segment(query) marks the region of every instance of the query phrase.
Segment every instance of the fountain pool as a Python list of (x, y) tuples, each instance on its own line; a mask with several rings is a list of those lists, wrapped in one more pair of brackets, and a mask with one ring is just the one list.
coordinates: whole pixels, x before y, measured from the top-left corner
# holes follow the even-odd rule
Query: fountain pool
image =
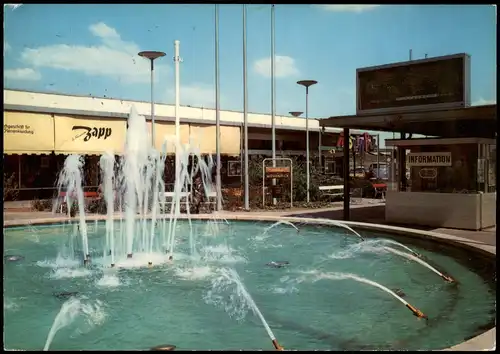
[[(446, 282), (428, 267), (399, 253), (411, 254), (408, 249), (390, 242), (390, 235), (359, 230), (365, 241), (340, 228), (296, 223), (299, 232), (289, 225), (281, 224), (271, 228), (272, 223), (233, 221), (215, 224), (210, 220), (176, 221), (174, 260), (169, 263), (167, 254), (146, 251), (135, 253), (132, 259), (117, 259), (115, 268), (110, 268), (109, 256), (104, 250), (109, 229), (104, 222), (87, 221), (88, 249), (92, 263), (84, 268), (81, 259), (84, 255), (81, 242), (69, 245), (78, 223), (4, 228), (5, 255), (19, 255), (23, 258), (4, 258), (4, 327), (5, 349), (39, 350), (46, 347), (52, 350), (107, 350), (146, 349), (168, 343), (181, 349), (273, 349), (268, 333), (252, 304), (256, 307), (281, 345), (286, 349), (368, 350), (373, 349), (442, 349), (459, 343), (493, 326), (495, 317), (495, 287), (482, 272), (474, 268), (469, 254), (453, 247), (398, 237), (401, 242), (442, 272), (458, 280), (453, 283)], [(428, 320), (414, 316), (402, 302), (401, 298), (428, 316)], [(268, 266), (270, 262), (283, 262), (281, 267)], [(120, 232), (116, 224), (112, 232)], [(153, 267), (146, 266), (152, 259)]]

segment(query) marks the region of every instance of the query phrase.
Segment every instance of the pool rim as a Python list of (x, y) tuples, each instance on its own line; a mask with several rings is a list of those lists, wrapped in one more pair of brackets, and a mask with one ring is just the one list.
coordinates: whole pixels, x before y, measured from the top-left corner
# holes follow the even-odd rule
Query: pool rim
[[(485, 244), (481, 245), (476, 243), (472, 244), (469, 239), (452, 235), (397, 226), (351, 221), (336, 220), (320, 218), (313, 218), (290, 216), (270, 215), (249, 213), (247, 214), (225, 214), (221, 215), (213, 214), (199, 214), (189, 215), (183, 214), (179, 215), (178, 219), (207, 220), (224, 219), (238, 221), (250, 221), (259, 222), (264, 221), (268, 222), (287, 221), (294, 223), (312, 224), (330, 226), (336, 226), (336, 223), (341, 223), (361, 229), (372, 231), (385, 231), (395, 236), (399, 235), (407, 237), (421, 238), (465, 248), (487, 257), (496, 259), (496, 245), (492, 246)], [(442, 349), (440, 351), (466, 351), (495, 350), (496, 346), (496, 326), (491, 329), (468, 340), (448, 348)], [(19, 219), (13, 220), (4, 220), (4, 229), (12, 228), (21, 226), (40, 225), (61, 224), (70, 220), (75, 221), (79, 220), (78, 216), (71, 218), (64, 216), (56, 216), (49, 218)], [(86, 221), (105, 221), (108, 215), (94, 215), (86, 215)], [(113, 218), (117, 220), (121, 216), (114, 213)], [(151, 215), (147, 215), (146, 218), (151, 220)], [(143, 216), (137, 215), (137, 219)]]

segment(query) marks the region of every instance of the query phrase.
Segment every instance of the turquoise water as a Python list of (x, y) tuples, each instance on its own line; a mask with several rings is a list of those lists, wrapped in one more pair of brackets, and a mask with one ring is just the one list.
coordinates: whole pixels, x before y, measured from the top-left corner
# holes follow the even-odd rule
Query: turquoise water
[[(134, 259), (135, 265), (140, 267), (110, 270), (106, 259), (102, 259), (105, 230), (104, 224), (89, 223), (89, 241), (93, 262), (89, 270), (65, 258), (65, 244), (73, 230), (73, 226), (44, 226), (4, 229), (5, 254), (23, 255), (24, 259), (16, 262), (4, 261), (4, 332), (6, 348), (31, 350), (42, 349), (54, 320), (65, 300), (53, 296), (55, 292), (79, 292), (76, 296), (93, 310), (78, 315), (72, 323), (57, 332), (50, 346), (51, 350), (112, 350), (145, 349), (169, 342), (181, 349), (274, 349), (261, 322), (244, 301), (236, 295), (236, 285), (220, 283), (220, 268), (234, 268), (284, 349), (322, 349), (345, 350), (378, 349), (439, 349), (459, 343), (495, 318), (495, 289), (463, 263), (449, 256), (430, 251), (428, 247), (408, 246), (423, 255), (441, 270), (459, 280), (459, 286), (444, 282), (439, 276), (417, 263), (379, 249), (384, 235), (361, 232), (364, 237), (373, 237), (363, 243), (339, 229), (298, 224), (299, 233), (287, 225), (279, 225), (265, 232), (272, 223), (252, 222), (232, 222), (216, 225), (218, 232), (206, 222), (193, 222), (193, 232), (197, 237), (196, 249), (199, 257), (189, 258), (189, 224), (183, 221), (178, 224), (178, 241), (173, 263), (168, 263), (163, 255), (155, 255), (153, 268), (146, 268), (148, 256), (138, 254)], [(349, 279), (337, 280), (326, 279), (347, 273), (378, 282), (390, 289), (402, 289), (406, 295), (404, 299), (427, 315), (430, 321), (416, 318), (401, 302), (378, 288)], [(273, 268), (265, 265), (271, 261), (289, 261), (285, 268)], [(383, 244), (401, 251), (406, 251), (395, 245)]]

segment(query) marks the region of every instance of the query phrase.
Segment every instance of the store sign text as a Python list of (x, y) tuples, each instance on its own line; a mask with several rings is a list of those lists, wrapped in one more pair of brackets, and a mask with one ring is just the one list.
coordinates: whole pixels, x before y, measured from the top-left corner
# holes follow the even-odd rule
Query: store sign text
[(88, 141), (93, 138), (98, 139), (102, 139), (104, 140), (108, 138), (112, 133), (112, 129), (110, 128), (106, 128), (102, 127), (98, 128), (97, 127), (77, 126), (73, 126), (72, 130), (75, 131), (84, 131), (79, 134), (72, 139), (75, 140), (80, 137), (84, 135), (83, 141), (87, 142)]
[(440, 152), (438, 153), (411, 153), (407, 155), (407, 162), (408, 166), (416, 167), (419, 166), (431, 166), (435, 167), (446, 166), (452, 166), (452, 160), (450, 152)]
[(4, 134), (34, 134), (34, 130), (33, 129), (30, 125), (16, 124), (4, 124)]

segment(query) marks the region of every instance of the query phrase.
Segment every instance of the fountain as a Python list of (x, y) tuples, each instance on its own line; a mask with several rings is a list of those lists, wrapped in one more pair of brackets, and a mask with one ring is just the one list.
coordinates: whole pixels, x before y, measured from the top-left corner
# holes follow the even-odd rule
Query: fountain
[[(292, 218), (267, 224), (263, 233), (259, 223), (227, 220), (215, 214), (197, 220), (191, 219), (192, 200), (181, 195), (201, 192), (206, 197), (212, 193), (211, 172), (214, 165), (211, 157), (203, 158), (193, 142), (181, 145), (176, 137), (166, 137), (159, 152), (151, 147), (145, 119), (132, 108), (129, 119), (124, 154), (117, 162), (112, 151), (101, 156), (100, 167), (103, 196), (107, 211), (102, 223), (85, 213), (82, 184), (83, 159), (77, 155), (68, 156), (56, 184), (63, 199), (54, 204), (57, 211), (64, 201), (70, 214), (75, 203), (79, 216), (65, 220), (60, 224), (3, 229), (5, 246), (16, 259), (4, 258), (4, 278), (5, 346), (10, 349), (33, 350), (43, 348), (77, 350), (127, 350), (134, 349), (169, 350), (270, 348), (269, 338), (275, 350), (283, 350), (275, 335), (286, 348), (318, 350), (343, 350), (347, 348), (393, 349), (395, 343), (405, 343), (403, 349), (439, 349), (458, 343), (494, 318), (495, 288), (468, 263), (469, 255), (452, 256), (400, 243), (367, 231), (361, 235), (342, 222), (330, 221), (324, 224), (346, 229), (360, 240), (343, 237), (340, 231), (317, 232), (317, 226)], [(171, 200), (167, 200), (163, 173), (167, 154), (174, 149), (180, 164)], [(460, 276), (460, 287), (453, 287), (442, 281), (436, 282), (435, 273), (446, 279), (441, 267)], [(402, 256), (391, 257), (355, 250), (370, 247), (373, 236), (380, 250)], [(431, 318), (432, 327), (425, 321), (417, 321), (393, 305), (395, 298), (419, 318)], [(95, 307), (89, 309), (86, 297), (106, 304), (106, 315), (97, 315)], [(345, 242), (352, 243), (352, 252), (341, 257), (327, 257), (331, 251), (345, 249)], [(85, 331), (77, 326), (81, 315), (94, 324)], [(384, 291), (367, 294), (368, 288), (360, 288), (360, 282)], [(334, 285), (319, 279), (354, 280)], [(40, 330), (53, 321), (48, 338)], [(278, 269), (269, 265), (270, 260), (287, 265)], [(309, 278), (303, 274), (313, 263), (314, 269)], [(408, 301), (403, 298), (394, 288), (405, 290)], [(277, 226), (282, 224), (292, 227), (283, 233)], [(436, 267), (422, 260), (424, 252)], [(215, 286), (224, 282), (233, 286), (225, 289)], [(295, 233), (297, 223), (301, 223), (299, 238)], [(417, 302), (422, 311), (407, 302)], [(413, 260), (402, 265), (402, 257)], [(422, 264), (433, 272), (422, 272)], [(64, 333), (75, 327), (79, 328), (70, 334)], [(399, 251), (387, 244), (406, 250)], [(54, 250), (63, 240), (65, 244)], [(257, 316), (246, 316), (250, 311)]]
[[(104, 258), (110, 255), (109, 266), (114, 267), (118, 262), (120, 266), (139, 266), (147, 262), (148, 266), (153, 265), (153, 260), (163, 263), (168, 255), (168, 260), (172, 260), (175, 246), (176, 226), (180, 211), (180, 197), (182, 193), (189, 192), (194, 178), (199, 174), (201, 178), (205, 195), (211, 194), (210, 172), (213, 165), (211, 157), (207, 163), (201, 156), (199, 150), (187, 144), (183, 145), (175, 141), (175, 137), (165, 137), (162, 153), (152, 148), (145, 120), (132, 106), (129, 117), (126, 137), (125, 152), (120, 162), (116, 165), (114, 155), (111, 151), (103, 155), (100, 160), (101, 176), (107, 212), (106, 223), (106, 240), (103, 253)], [(79, 226), (85, 257), (83, 263), (87, 265), (90, 259), (82, 184), (83, 159), (77, 155), (69, 155), (57, 181), (59, 192), (65, 191), (65, 200), (69, 211), (72, 201), (76, 196), (80, 222)], [(165, 236), (165, 216), (163, 216), (161, 237), (157, 235), (156, 229), (160, 206), (165, 204), (165, 187), (163, 176), (167, 149), (169, 144), (174, 146), (179, 157), (181, 175), (177, 176), (170, 211), (167, 234)], [(115, 226), (114, 215), (115, 207), (125, 212), (121, 224)], [(192, 233), (190, 233), (191, 256), (196, 253)], [(190, 208), (189, 199), (185, 197), (185, 206), (188, 213)], [(59, 208), (61, 204), (55, 203), (54, 210)], [(125, 259), (138, 258), (137, 262)], [(117, 226), (119, 235), (115, 234)]]

